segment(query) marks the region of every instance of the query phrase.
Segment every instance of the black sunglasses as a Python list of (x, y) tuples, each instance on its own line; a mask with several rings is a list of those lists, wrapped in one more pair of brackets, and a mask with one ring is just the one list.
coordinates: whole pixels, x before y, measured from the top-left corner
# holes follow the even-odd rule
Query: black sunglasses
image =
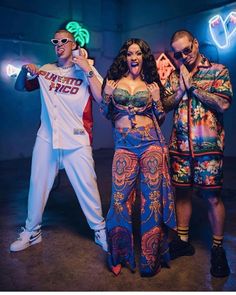
[(60, 43), (63, 44), (65, 44), (69, 42), (73, 42), (74, 41), (68, 38), (63, 38), (61, 39), (51, 39), (51, 43), (56, 46), (57, 45)]
[(192, 51), (193, 47), (193, 43), (194, 39), (191, 44), (191, 46), (187, 47), (180, 51), (176, 52), (174, 52), (174, 57), (177, 61), (178, 60), (180, 59), (183, 58), (183, 54), (186, 55), (190, 54)]

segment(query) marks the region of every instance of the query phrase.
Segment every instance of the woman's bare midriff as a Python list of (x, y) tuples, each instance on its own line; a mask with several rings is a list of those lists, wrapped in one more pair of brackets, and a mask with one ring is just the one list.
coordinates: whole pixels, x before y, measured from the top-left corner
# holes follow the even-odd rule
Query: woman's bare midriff
[[(153, 120), (146, 116), (144, 116), (136, 115), (134, 120), (135, 126), (136, 127), (144, 127), (152, 125), (154, 126)], [(131, 123), (131, 122), (128, 117), (129, 116), (124, 116), (115, 122), (115, 127), (120, 129), (121, 128), (132, 128)]]

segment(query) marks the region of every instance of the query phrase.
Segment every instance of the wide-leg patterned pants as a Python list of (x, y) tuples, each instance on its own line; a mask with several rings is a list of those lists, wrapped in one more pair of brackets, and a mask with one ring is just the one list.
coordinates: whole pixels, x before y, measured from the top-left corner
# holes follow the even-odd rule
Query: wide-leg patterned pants
[(115, 149), (112, 170), (112, 192), (111, 203), (106, 222), (109, 248), (108, 255), (108, 263), (110, 267), (115, 266), (118, 264), (127, 265), (133, 270), (135, 269), (135, 261), (132, 226), (132, 203), (133, 205), (138, 176), (140, 176), (141, 206), (141, 247), (140, 270), (142, 276), (151, 276), (158, 272), (163, 261), (168, 262), (169, 258), (167, 239), (167, 226), (176, 229), (176, 223), (173, 194), (167, 164), (167, 152), (166, 147), (161, 146), (155, 129), (148, 127), (140, 127), (132, 129), (114, 129)]
[(66, 173), (74, 189), (81, 207), (85, 215), (90, 228), (94, 230), (98, 230), (105, 227), (105, 222), (102, 216), (102, 211), (101, 202), (96, 180), (96, 175), (94, 169), (94, 162), (92, 156), (92, 151), (90, 146), (82, 146), (76, 149), (70, 150), (52, 149), (52, 144), (38, 137), (37, 137), (33, 152), (31, 170), (30, 186), (28, 200), (28, 214), (26, 222), (26, 229), (30, 230), (38, 229), (41, 225), (43, 212), (45, 207), (55, 178), (60, 168), (65, 168)]

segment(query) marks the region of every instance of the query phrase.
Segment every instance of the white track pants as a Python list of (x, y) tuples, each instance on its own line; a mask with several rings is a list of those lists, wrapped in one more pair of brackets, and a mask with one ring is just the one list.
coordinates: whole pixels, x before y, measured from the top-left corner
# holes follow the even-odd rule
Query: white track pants
[(28, 216), (26, 222), (26, 230), (32, 230), (38, 228), (41, 226), (43, 212), (47, 202), (49, 194), (54, 182), (56, 176), (60, 167), (64, 168), (76, 194), (81, 207), (86, 217), (88, 223), (91, 229), (96, 230), (104, 228), (105, 226), (104, 218), (102, 216), (101, 202), (96, 180), (96, 175), (94, 169), (94, 162), (92, 156), (92, 150), (90, 146), (83, 146), (73, 150), (52, 149), (52, 145), (39, 137), (37, 137), (33, 152), (31, 170), (30, 186), (28, 200)]

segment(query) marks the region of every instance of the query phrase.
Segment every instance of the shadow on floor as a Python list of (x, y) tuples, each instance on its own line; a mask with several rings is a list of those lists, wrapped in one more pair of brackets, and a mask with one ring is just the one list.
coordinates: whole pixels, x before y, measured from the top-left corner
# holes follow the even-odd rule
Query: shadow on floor
[[(211, 233), (207, 218), (206, 204), (200, 199), (194, 198), (194, 207), (191, 225), (191, 240), (196, 249), (196, 254), (191, 257), (182, 257), (170, 263), (171, 269), (162, 269), (160, 273), (151, 278), (141, 278), (138, 271), (133, 274), (127, 269), (122, 269), (122, 273), (117, 277), (108, 271), (106, 264), (106, 256), (102, 249), (93, 242), (93, 233), (89, 228), (65, 173), (61, 172), (60, 179), (56, 179), (43, 217), (43, 242), (18, 253), (9, 253), (9, 244), (16, 238), (16, 230), (23, 226), (25, 221), (30, 170), (30, 159), (25, 159), (0, 162), (0, 222), (1, 236), (0, 245), (1, 249), (0, 270), (0, 291), (7, 291), (139, 291), (231, 291), (236, 290), (236, 213), (236, 173), (235, 168), (236, 158), (226, 158), (225, 165), (225, 186), (223, 192), (224, 200), (227, 212), (224, 243), (232, 273), (228, 278), (216, 279), (209, 274), (209, 266), (211, 239)], [(102, 149), (94, 153), (99, 188), (101, 195), (104, 215), (106, 215), (109, 207), (111, 187), (111, 176), (112, 150)], [(139, 231), (138, 216), (138, 202), (136, 202), (134, 217), (134, 230), (136, 237)], [(136, 260), (138, 265), (139, 240), (137, 237), (135, 245), (137, 255)]]

